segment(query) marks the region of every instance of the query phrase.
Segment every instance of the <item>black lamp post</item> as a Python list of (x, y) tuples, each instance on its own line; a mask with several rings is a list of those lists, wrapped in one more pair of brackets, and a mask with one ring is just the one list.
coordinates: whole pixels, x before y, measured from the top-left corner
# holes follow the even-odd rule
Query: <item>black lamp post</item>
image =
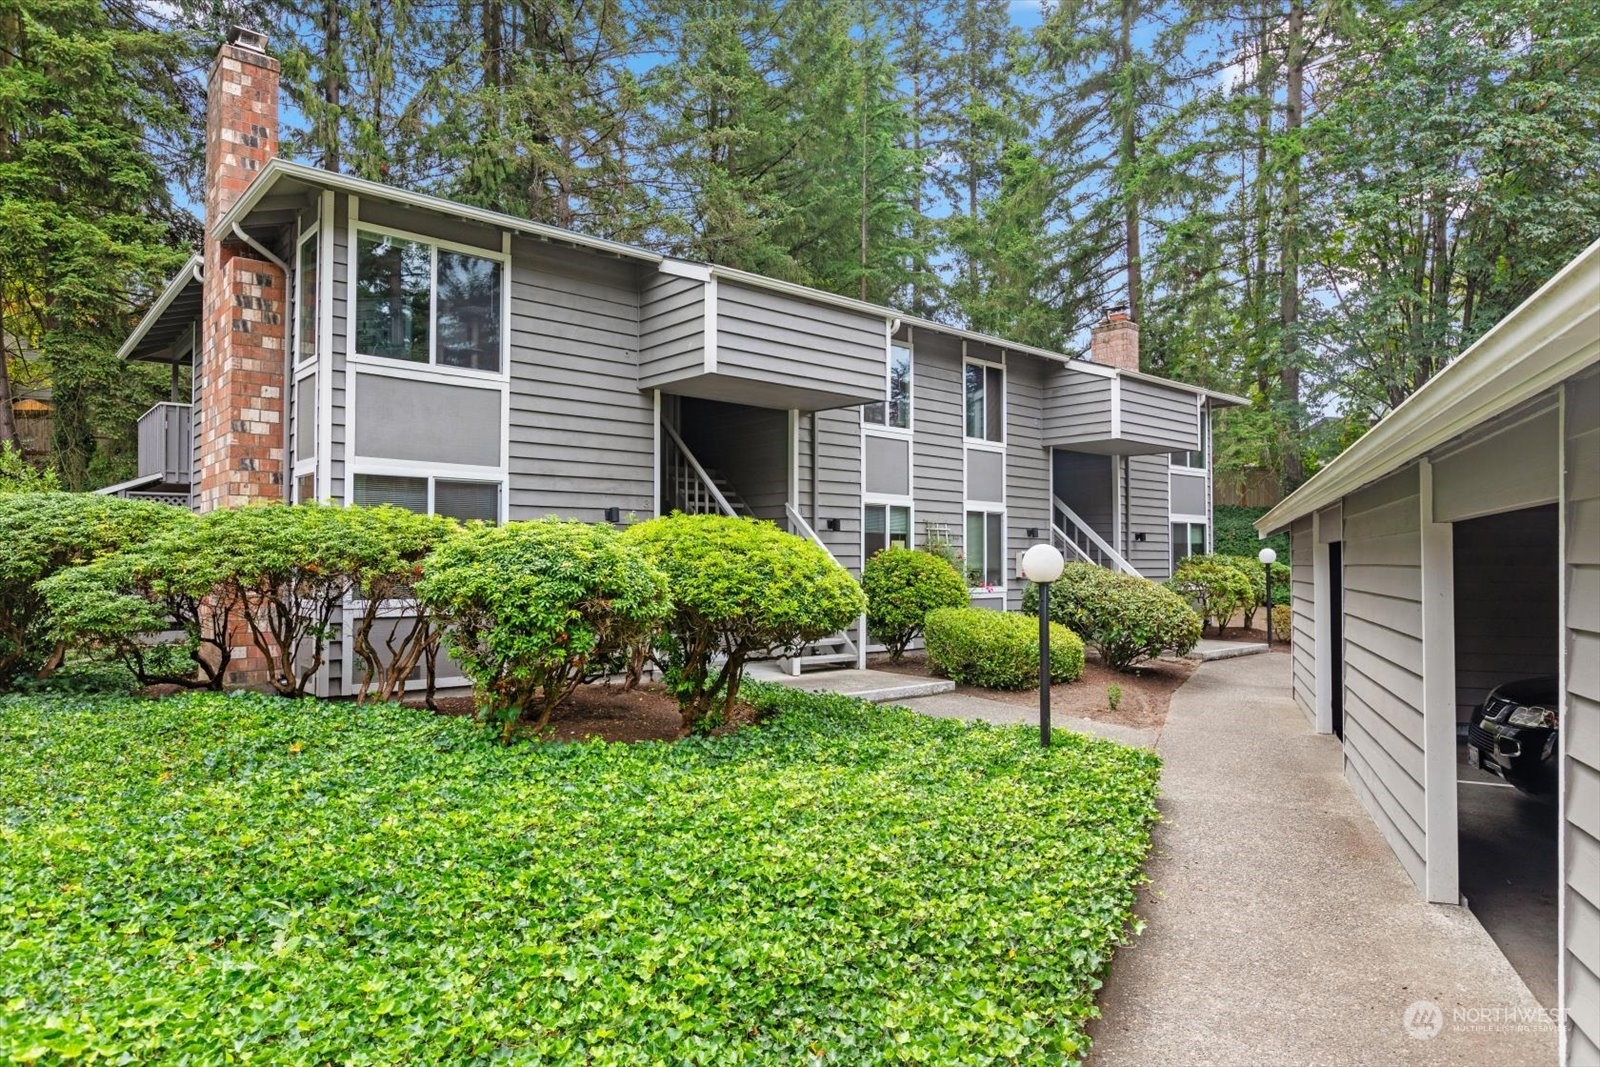
[(1064, 557), (1053, 545), (1041, 543), (1032, 546), (1023, 553), (1020, 568), (1022, 577), (1035, 583), (1038, 587), (1040, 686), (1040, 742), (1042, 747), (1049, 747), (1051, 732), (1050, 709), (1051, 687), (1049, 625), (1049, 586), (1060, 577), (1064, 567)]
[(1270, 547), (1263, 547), (1258, 554), (1258, 558), (1263, 565), (1265, 574), (1266, 625), (1269, 651), (1273, 642), (1273, 629), (1272, 566), (1276, 559), (1275, 550)]

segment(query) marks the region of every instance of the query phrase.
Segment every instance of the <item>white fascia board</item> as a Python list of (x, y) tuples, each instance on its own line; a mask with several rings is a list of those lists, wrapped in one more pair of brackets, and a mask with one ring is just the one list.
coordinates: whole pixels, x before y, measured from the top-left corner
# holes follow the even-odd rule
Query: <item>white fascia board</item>
[(155, 301), (116, 353), (116, 359), (121, 360), (126, 358), (160, 319), (172, 303), (191, 281), (198, 279), (201, 274), (202, 259), (197, 255), (191, 257), (167, 284)]
[(1597, 240), (1518, 307), (1317, 474), (1255, 523), (1258, 533), (1268, 535), (1405, 466), (1474, 427), (1528, 401), (1600, 361), (1600, 244)]

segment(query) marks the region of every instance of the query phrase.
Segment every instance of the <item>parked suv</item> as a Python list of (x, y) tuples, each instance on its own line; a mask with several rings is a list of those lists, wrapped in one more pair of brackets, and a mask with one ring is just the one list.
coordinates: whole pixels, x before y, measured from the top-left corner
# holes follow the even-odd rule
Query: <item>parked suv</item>
[(1504, 683), (1490, 692), (1483, 703), (1474, 710), (1468, 733), (1468, 764), (1497, 775), (1522, 792), (1539, 796), (1555, 792), (1558, 778), (1558, 680), (1553, 677), (1539, 677)]

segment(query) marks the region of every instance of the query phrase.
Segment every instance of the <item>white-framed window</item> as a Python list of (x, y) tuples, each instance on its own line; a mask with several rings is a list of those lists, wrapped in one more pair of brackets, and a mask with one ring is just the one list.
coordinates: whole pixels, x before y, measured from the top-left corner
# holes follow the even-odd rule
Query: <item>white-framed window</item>
[(1005, 394), (1004, 369), (999, 365), (968, 360), (964, 368), (965, 435), (968, 440), (1003, 444), (1005, 440)]
[(997, 510), (967, 510), (966, 517), (965, 559), (964, 564), (968, 586), (974, 590), (993, 591), (1003, 590), (1005, 583), (1005, 567), (1006, 541), (1004, 512)]
[(351, 502), (358, 505), (393, 504), (421, 514), (436, 514), (463, 520), (500, 521), (501, 482), (428, 475), (403, 475), (355, 473), (352, 478)]
[(505, 259), (502, 255), (411, 235), (358, 227), (356, 244), (354, 345), (357, 355), (451, 368), (497, 373), (503, 370)]
[(912, 423), (912, 349), (908, 343), (896, 341), (890, 344), (885, 400), (867, 404), (862, 409), (863, 423), (871, 426), (910, 431)]
[(294, 483), (294, 503), (304, 503), (316, 500), (316, 478), (314, 468), (297, 474)]
[(1187, 452), (1175, 452), (1171, 454), (1171, 466), (1189, 469), (1205, 469), (1206, 465), (1204, 451), (1189, 451)]
[(1192, 522), (1179, 521), (1171, 523), (1171, 567), (1175, 572), (1180, 561), (1192, 555), (1203, 555), (1206, 551), (1207, 524), (1203, 522)]
[(864, 507), (863, 538), (864, 558), (869, 558), (877, 552), (891, 546), (909, 549), (912, 545), (912, 506), (908, 504), (893, 504), (867, 503)]
[(295, 364), (303, 364), (315, 358), (319, 332), (318, 227), (314, 225), (301, 236), (297, 249), (294, 285), (295, 301), (294, 336)]

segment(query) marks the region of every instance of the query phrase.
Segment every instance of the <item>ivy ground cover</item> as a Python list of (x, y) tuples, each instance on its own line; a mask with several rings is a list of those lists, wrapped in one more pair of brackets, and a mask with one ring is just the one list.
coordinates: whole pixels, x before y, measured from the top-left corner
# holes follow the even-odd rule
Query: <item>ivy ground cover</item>
[(1159, 765), (1154, 754), (1062, 732), (1045, 752), (1029, 730), (974, 725), (763, 687), (746, 696), (779, 714), (756, 729), (673, 744), (491, 744), (474, 724), (393, 706), (366, 707), (203, 693), (158, 701), (27, 696), (0, 702), (0, 1062), (542, 1063), (1050, 1063), (1079, 1060), (1101, 975), (1127, 930), (1148, 844)]

